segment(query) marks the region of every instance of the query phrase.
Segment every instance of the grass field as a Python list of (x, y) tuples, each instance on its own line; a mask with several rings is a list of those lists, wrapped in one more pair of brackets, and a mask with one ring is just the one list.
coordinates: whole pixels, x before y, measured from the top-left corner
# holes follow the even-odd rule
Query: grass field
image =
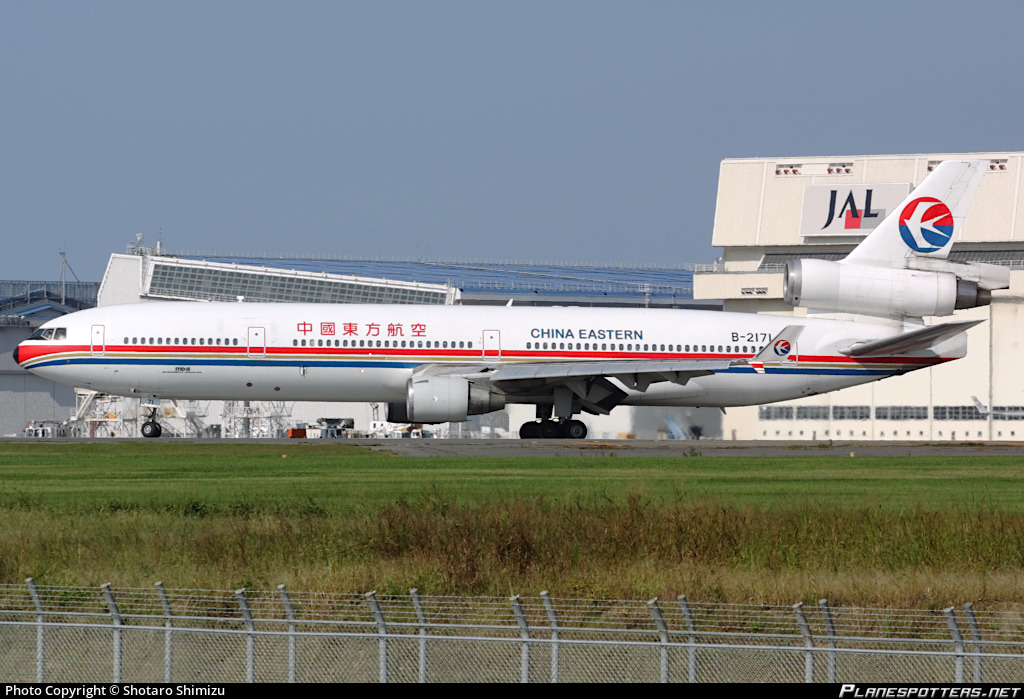
[(684, 593), (694, 600), (783, 604), (826, 597), (834, 604), (936, 607), (972, 601), (981, 609), (1024, 608), (1024, 490), (1019, 457), (870, 458), (795, 453), (785, 458), (614, 458), (606, 456), (558, 458), (400, 458), (343, 444), (198, 445), (165, 442), (92, 444), (0, 443), (0, 583), (20, 583), (30, 575), (42, 584), (149, 586), (159, 578), (170, 588), (269, 589), (282, 581), (294, 590), (407, 592), (413, 586), (428, 594), (535, 594), (544, 588), (559, 596), (644, 598)]

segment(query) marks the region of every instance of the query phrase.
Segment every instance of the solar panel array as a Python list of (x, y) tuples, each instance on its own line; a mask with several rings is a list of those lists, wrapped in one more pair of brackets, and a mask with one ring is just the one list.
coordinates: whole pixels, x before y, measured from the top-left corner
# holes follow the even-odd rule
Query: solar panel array
[(315, 259), (189, 255), (184, 258), (213, 262), (343, 275), (351, 275), (401, 281), (451, 285), (470, 295), (499, 294), (503, 292), (535, 293), (547, 295), (594, 295), (632, 298), (645, 297), (693, 299), (693, 270), (685, 267), (590, 265), (472, 261), (329, 259)]

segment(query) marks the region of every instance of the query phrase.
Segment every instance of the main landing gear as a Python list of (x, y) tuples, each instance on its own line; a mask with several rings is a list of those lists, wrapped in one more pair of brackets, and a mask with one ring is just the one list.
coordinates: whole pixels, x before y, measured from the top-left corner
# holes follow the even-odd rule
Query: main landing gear
[(563, 438), (572, 439), (584, 439), (587, 435), (587, 427), (583, 422), (575, 419), (561, 420), (545, 419), (540, 421), (533, 421), (525, 423), (521, 426), (519, 434), (522, 439), (534, 439), (538, 438), (551, 439)]
[(159, 438), (162, 433), (162, 429), (160, 425), (156, 420), (156, 410), (155, 406), (151, 411), (147, 419), (141, 426), (141, 432), (144, 438)]

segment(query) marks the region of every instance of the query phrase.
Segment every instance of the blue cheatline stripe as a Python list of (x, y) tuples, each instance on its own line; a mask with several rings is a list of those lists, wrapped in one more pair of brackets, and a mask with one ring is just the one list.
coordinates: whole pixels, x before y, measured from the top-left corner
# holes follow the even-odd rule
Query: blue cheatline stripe
[(368, 361), (332, 361), (316, 360), (312, 361), (265, 359), (249, 359), (228, 361), (213, 359), (125, 359), (89, 358), (60, 359), (33, 364), (28, 369), (52, 366), (83, 365), (152, 365), (175, 366), (187, 365), (198, 366), (243, 367), (247, 366), (278, 367), (388, 368), (414, 368), (428, 362)]
[[(370, 368), (386, 368), (413, 369), (424, 364), (439, 363), (437, 359), (418, 361), (374, 360), (284, 360), (275, 358), (215, 359), (175, 358), (128, 358), (81, 357), (57, 359), (34, 364), (26, 368), (32, 369), (51, 366), (86, 365), (129, 365), (172, 366), (188, 365), (195, 366), (246, 367)], [(823, 368), (775, 367), (765, 366), (765, 374), (848, 376), (882, 376), (899, 374), (918, 367), (914, 366), (882, 369), (854, 368)], [(760, 373), (750, 366), (735, 366), (714, 373)], [(460, 363), (466, 360), (459, 358), (448, 361)]]
[[(879, 375), (894, 374), (918, 368), (928, 368), (915, 365), (904, 365), (897, 367), (883, 368), (840, 368), (818, 367), (792, 367), (764, 366), (766, 373), (783, 374), (819, 374), (826, 373), (830, 375)], [(715, 373), (759, 373), (752, 367), (730, 367), (723, 370), (715, 371)]]

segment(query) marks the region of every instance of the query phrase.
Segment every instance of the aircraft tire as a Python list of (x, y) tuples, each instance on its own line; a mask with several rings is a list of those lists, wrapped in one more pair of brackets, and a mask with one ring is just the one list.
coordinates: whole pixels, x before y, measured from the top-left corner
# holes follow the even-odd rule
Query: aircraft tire
[(563, 426), (563, 434), (565, 438), (572, 439), (585, 439), (588, 432), (586, 425), (582, 422), (578, 420), (568, 420)]
[(148, 438), (159, 438), (162, 433), (162, 429), (158, 423), (153, 421), (148, 421), (143, 423), (141, 430), (143, 437)]
[(540, 437), (547, 439), (551, 439), (563, 437), (562, 427), (559, 422), (552, 420), (545, 420), (539, 423)]
[(533, 421), (524, 423), (519, 430), (519, 435), (521, 439), (535, 439), (541, 437), (540, 427), (540, 423)]

